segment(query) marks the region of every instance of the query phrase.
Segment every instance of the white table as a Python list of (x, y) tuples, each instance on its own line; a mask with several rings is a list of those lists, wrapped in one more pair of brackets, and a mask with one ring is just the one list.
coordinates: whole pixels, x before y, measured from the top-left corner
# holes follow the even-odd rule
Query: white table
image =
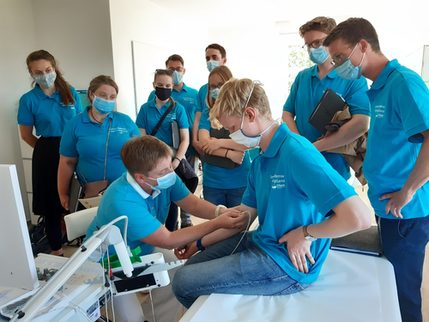
[(279, 322), (283, 321), (294, 322), (331, 322), (336, 321), (359, 322), (397, 322), (401, 321), (394, 274), (392, 265), (384, 258), (347, 253), (336, 251), (330, 251), (318, 280), (302, 292), (294, 294), (281, 296), (250, 296), (215, 294), (200, 297), (182, 317), (181, 322), (217, 322), (242, 321), (251, 322), (272, 321)]

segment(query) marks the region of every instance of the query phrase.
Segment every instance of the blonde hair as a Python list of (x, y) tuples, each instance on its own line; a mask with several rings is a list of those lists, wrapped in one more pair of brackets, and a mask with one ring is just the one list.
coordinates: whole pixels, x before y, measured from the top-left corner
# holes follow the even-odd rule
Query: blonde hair
[(124, 164), (130, 174), (140, 173), (146, 175), (153, 169), (154, 169), (159, 161), (164, 158), (172, 158), (173, 152), (169, 146), (155, 137), (148, 135), (144, 135), (146, 136), (133, 138), (126, 142), (121, 151), (121, 156)]
[(207, 93), (207, 101), (209, 108), (212, 108), (215, 102), (215, 100), (211, 97), (210, 92), (211, 91), (210, 84), (210, 78), (214, 75), (218, 75), (222, 80), (225, 83), (230, 79), (233, 77), (232, 73), (229, 68), (223, 65), (213, 69), (210, 73), (208, 77), (208, 88), (209, 86)]
[(214, 126), (219, 126), (218, 120), (220, 116), (236, 116), (241, 117), (246, 107), (250, 106), (258, 110), (261, 116), (265, 118), (271, 118), (271, 112), (268, 99), (266, 94), (260, 83), (253, 81), (250, 79), (244, 78), (246, 79), (231, 79), (222, 86), (218, 98), (213, 106), (210, 110), (210, 120)]

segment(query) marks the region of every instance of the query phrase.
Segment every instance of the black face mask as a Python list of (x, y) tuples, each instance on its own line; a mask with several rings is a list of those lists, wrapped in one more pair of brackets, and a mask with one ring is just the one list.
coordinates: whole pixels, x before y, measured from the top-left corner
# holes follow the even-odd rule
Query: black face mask
[(155, 87), (155, 93), (157, 97), (159, 100), (164, 101), (171, 97), (172, 90), (171, 88), (167, 88)]

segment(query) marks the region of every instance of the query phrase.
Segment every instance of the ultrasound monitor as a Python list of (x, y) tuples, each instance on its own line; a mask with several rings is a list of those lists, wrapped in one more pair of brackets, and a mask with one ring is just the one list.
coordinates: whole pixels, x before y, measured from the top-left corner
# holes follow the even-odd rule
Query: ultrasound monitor
[(0, 287), (10, 287), (28, 290), (32, 290), (38, 287), (39, 285), (35, 263), (33, 256), (22, 200), (17, 173), (15, 165), (0, 164), (0, 216), (1, 220), (0, 227), (0, 256), (1, 260), (0, 267)]

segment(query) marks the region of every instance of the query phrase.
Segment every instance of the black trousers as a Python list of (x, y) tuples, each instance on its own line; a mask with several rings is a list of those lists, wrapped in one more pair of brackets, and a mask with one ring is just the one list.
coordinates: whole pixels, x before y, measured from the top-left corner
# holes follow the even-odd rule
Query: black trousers
[(57, 186), (57, 176), (59, 160), (59, 151), (60, 137), (42, 137), (37, 140), (33, 153), (32, 164), (33, 209), (33, 213), (37, 215), (45, 217), (46, 229), (46, 235), (52, 250), (59, 250), (62, 246), (61, 219), (65, 211), (60, 202)]

